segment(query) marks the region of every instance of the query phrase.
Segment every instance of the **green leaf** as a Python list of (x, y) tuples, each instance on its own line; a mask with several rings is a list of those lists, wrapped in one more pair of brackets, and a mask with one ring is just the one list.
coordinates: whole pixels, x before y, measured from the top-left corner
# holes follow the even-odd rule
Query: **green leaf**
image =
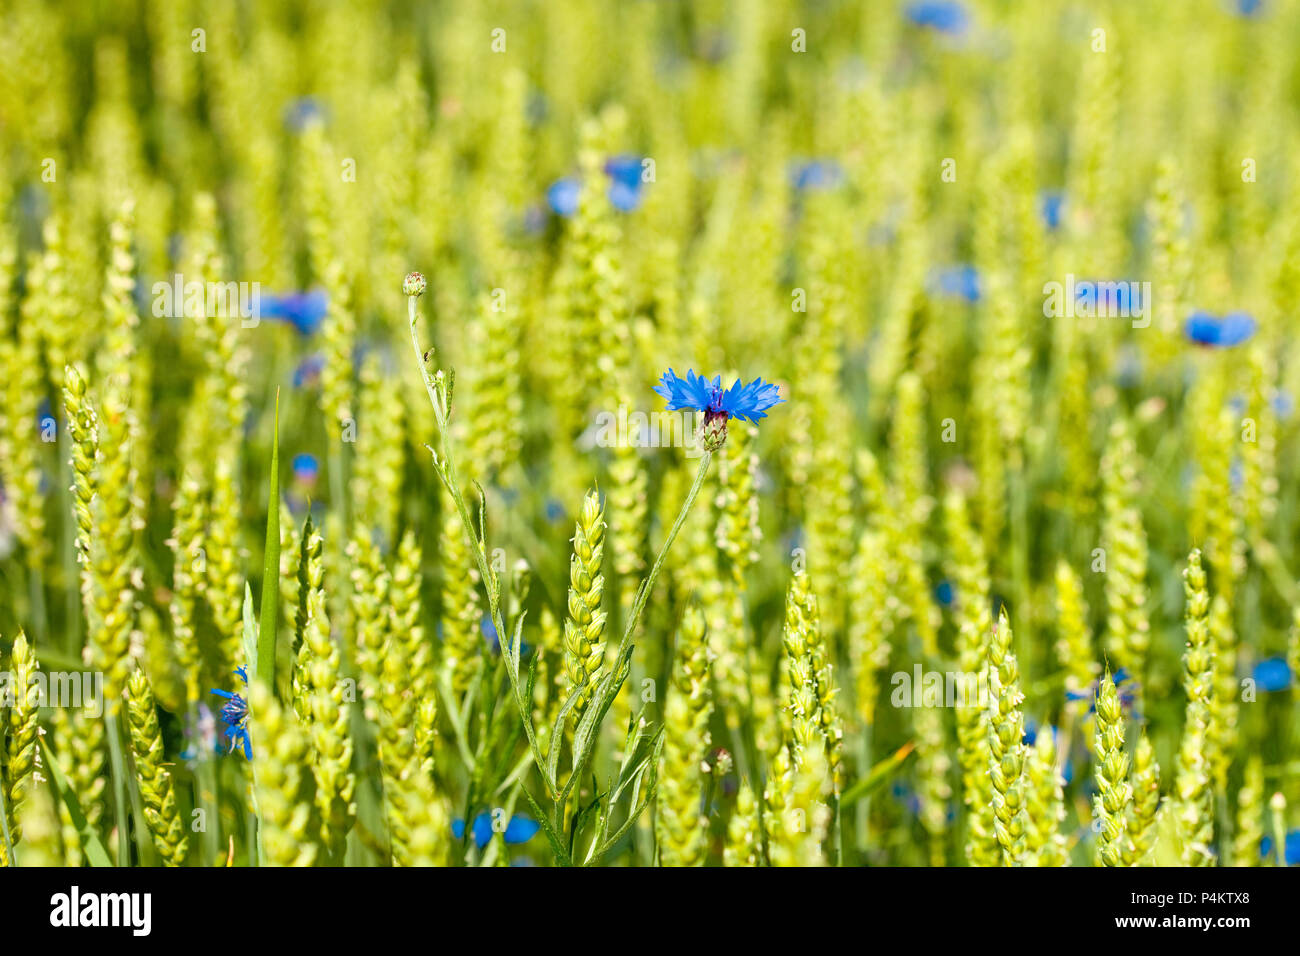
[(245, 663), (255, 677), (259, 674), (258, 667), (258, 627), (254, 611), (254, 605), (250, 586), (246, 581), (244, 599), (242, 609), (242, 645), (245, 657)]
[(84, 812), (64, 772), (42, 737), (39, 740), (45, 767), (48, 771), (57, 797), (64, 805), (71, 821), (78, 834), (83, 852), (92, 866), (101, 867), (109, 867), (113, 865), (108, 853), (95, 830), (87, 821)]
[(571, 866), (572, 862), (568, 851), (560, 839), (547, 816), (526, 786), (520, 788), (538, 820), (555, 856), (557, 863), (563, 866)]
[(5, 853), (4, 859), (15, 860), (14, 848), (8, 823), (9, 811), (5, 794), (6, 786), (4, 768), (0, 766), (0, 836), (3, 840), (3, 846)]
[(268, 499), (268, 510), (262, 581), (260, 628), (257, 640), (257, 676), (274, 694), (275, 690), (275, 665), (278, 622), (280, 556), (278, 450), (278, 415), (279, 393), (277, 389)]
[(892, 754), (874, 765), (866, 776), (849, 787), (843, 794), (840, 801), (840, 807), (846, 807), (878, 790), (905, 761), (916, 745), (910, 741)]

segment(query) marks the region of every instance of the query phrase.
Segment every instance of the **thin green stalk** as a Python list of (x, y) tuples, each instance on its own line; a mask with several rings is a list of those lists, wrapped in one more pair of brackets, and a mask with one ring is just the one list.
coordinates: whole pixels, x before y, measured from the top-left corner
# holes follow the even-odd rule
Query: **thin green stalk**
[(0, 835), (2, 835), (5, 854), (5, 859), (17, 863), (8, 822), (8, 807), (3, 780), (0, 780)]
[(120, 731), (116, 714), (111, 708), (105, 714), (106, 727), (110, 750), (110, 757), (113, 779), (115, 822), (118, 833), (118, 866), (129, 866), (130, 836), (126, 803), (127, 799), (127, 778)]
[(51, 782), (59, 800), (64, 806), (81, 842), (81, 847), (87, 861), (94, 867), (111, 867), (113, 864), (94, 827), (87, 820), (69, 780), (42, 737), (38, 737), (43, 763), (50, 775)]
[(279, 393), (277, 388), (268, 497), (268, 512), (262, 583), (262, 602), (258, 638), (257, 678), (275, 695), (275, 664), (278, 621), (280, 560), (278, 431)]
[[(502, 653), (507, 663), (506, 670), (533, 756), (555, 805), (551, 825), (559, 830), (561, 814), (575, 785), (580, 781), (597, 743), (597, 736), (588, 729), (602, 719), (623, 680), (622, 674), (631, 656), (633, 633), (669, 550), (701, 489), (712, 459), (712, 453), (705, 450), (693, 485), (647, 577), (642, 583), (627, 619), (614, 666), (599, 684), (591, 706), (575, 732), (575, 747), (581, 739), (583, 744), (574, 755), (572, 771), (564, 786), (557, 791), (557, 780), (542, 752), (531, 718), (532, 703), (525, 698), (518, 673), (523, 615), (517, 617), (515, 638), (509, 638), (502, 615), (500, 582), (488, 563), (481, 521), (477, 526), (472, 520), (457, 478), (448, 425), (454, 376), (445, 379), (440, 371), (436, 384), (418, 337), (416, 297), (423, 292), (423, 278), (419, 277), (419, 291), (413, 295), (408, 288), (408, 320), (413, 348), (440, 432), (442, 457), (434, 453), (435, 467), (452, 497), (471, 545), (488, 598), (490, 615), (498, 634), (503, 636)], [(559, 746), (559, 733), (553, 735), (552, 746)]]
[[(77, 588), (69, 586), (66, 590), (67, 616), (68, 624), (63, 642), (63, 650), (74, 654), (83, 645), (81, 596)], [(64, 498), (62, 514), (66, 515), (75, 513), (72, 488), (73, 481), (70, 469), (71, 454), (69, 429), (61, 428), (58, 434), (58, 451), (60, 463), (60, 481)], [(64, 521), (63, 560), (65, 579), (71, 583), (80, 579), (80, 566), (77, 559), (75, 522)]]
[(144, 867), (158, 867), (158, 861), (152, 838), (146, 822), (143, 801), (138, 787), (133, 784), (130, 788), (130, 795), (132, 810), (133, 832), (138, 859), (138, 865)]
[[(694, 482), (649, 574), (642, 584), (630, 613), (625, 631), (620, 643), (615, 665), (599, 684), (598, 697), (600, 702), (599, 715), (604, 713), (621, 683), (621, 679), (614, 683), (630, 657), (632, 649), (631, 641), (638, 621), (669, 550), (702, 487), (712, 459), (712, 453), (705, 450)], [(579, 781), (594, 750), (597, 735), (591, 734), (581, 754), (575, 755), (572, 774), (561, 793), (556, 805), (562, 805), (577, 781)]]
[(31, 606), (31, 623), (34, 634), (34, 643), (42, 643), (48, 635), (48, 627), (44, 588), (41, 572), (38, 568), (31, 568), (28, 574), (28, 580), (29, 598)]
[[(531, 721), (531, 704), (524, 700), (518, 677), (518, 642), (510, 640), (501, 615), (499, 583), (494, 572), (489, 568), (482, 542), (476, 539), (473, 529), (477, 526), (471, 519), (460, 488), (450, 450), (450, 440), (448, 424), (451, 384), (445, 385), (446, 400), (440, 400), (438, 389), (429, 373), (425, 354), (420, 345), (416, 323), (416, 295), (408, 295), (408, 313), (410, 334), (419, 369), (435, 414), (441, 438), (442, 456), (434, 454), (435, 468), (453, 498), (480, 571), (480, 575), (488, 595), (491, 619), (501, 639), (503, 656), (511, 655), (507, 671), (535, 761), (548, 787), (548, 795), (555, 794), (555, 779), (549, 772)], [(522, 613), (519, 622), (522, 627)]]
[[(1012, 578), (1021, 607), (1028, 607), (1030, 600), (1030, 577), (1028, 565), (1029, 536), (1028, 531), (1028, 477), (1022, 464), (1013, 468), (1010, 478), (1012, 541)], [(1036, 662), (1029, 628), (1026, 623), (1017, 630), (1017, 656), (1026, 662), (1026, 666), (1032, 671)]]
[[(194, 805), (202, 810), (205, 823), (203, 835), (203, 842), (208, 858), (205, 862), (209, 865), (213, 865), (220, 853), (220, 837), (217, 827), (219, 822), (217, 794), (217, 776), (214, 762), (209, 754), (200, 749), (198, 768), (193, 780), (194, 788)], [(192, 702), (189, 708), (189, 720), (192, 727), (198, 727), (198, 705)]]

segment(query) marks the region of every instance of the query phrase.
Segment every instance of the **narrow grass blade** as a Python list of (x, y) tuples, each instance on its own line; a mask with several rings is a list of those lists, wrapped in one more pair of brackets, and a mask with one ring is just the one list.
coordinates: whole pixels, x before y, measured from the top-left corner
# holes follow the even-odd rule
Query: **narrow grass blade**
[(57, 797), (64, 805), (80, 839), (82, 851), (92, 866), (101, 867), (111, 867), (112, 863), (108, 853), (98, 835), (87, 821), (83, 810), (63, 770), (42, 738), (40, 744), (45, 767), (48, 771)]
[(278, 452), (278, 419), (279, 393), (277, 389), (268, 497), (268, 510), (262, 581), (260, 627), (257, 644), (258, 649), (256, 675), (275, 693), (275, 663), (280, 587), (279, 576), (280, 554)]
[(899, 769), (913, 751), (915, 744), (910, 741), (892, 754), (874, 765), (866, 776), (852, 785), (844, 792), (840, 802), (841, 807), (847, 807), (856, 801), (873, 793), (886, 783), (892, 774)]

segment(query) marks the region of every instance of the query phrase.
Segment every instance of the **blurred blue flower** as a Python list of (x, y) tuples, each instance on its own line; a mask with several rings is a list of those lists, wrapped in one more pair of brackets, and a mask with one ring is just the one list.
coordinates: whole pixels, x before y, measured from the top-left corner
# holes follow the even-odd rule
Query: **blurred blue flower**
[(891, 787), (891, 794), (894, 799), (905, 807), (911, 814), (919, 814), (921, 807), (921, 802), (919, 797), (912, 787), (901, 781), (896, 781)]
[(662, 376), (660, 385), (654, 387), (654, 391), (669, 401), (667, 411), (673, 411), (688, 408), (714, 415), (724, 414), (729, 418), (738, 418), (753, 422), (766, 417), (766, 410), (783, 401), (776, 385), (764, 382), (761, 377), (745, 385), (738, 377), (730, 389), (723, 388), (720, 376), (715, 376), (712, 381), (689, 370), (685, 379), (679, 378), (672, 369)]
[(1226, 348), (1240, 344), (1250, 339), (1256, 331), (1256, 323), (1252, 316), (1243, 312), (1234, 312), (1221, 317), (1202, 311), (1196, 311), (1191, 314), (1185, 324), (1185, 333), (1188, 339), (1196, 344), (1212, 347)]
[[(1292, 866), (1300, 864), (1300, 829), (1293, 829), (1286, 834), (1284, 845), (1283, 859), (1286, 866)], [(1272, 836), (1267, 835), (1261, 840), (1260, 849), (1261, 859), (1266, 859), (1273, 855), (1274, 849), (1274, 841)]]
[(965, 6), (952, 0), (919, 0), (908, 5), (905, 9), (905, 16), (916, 26), (933, 29), (940, 32), (952, 35), (961, 35), (968, 29), (969, 21)]
[[(520, 844), (529, 841), (540, 829), (540, 824), (528, 818), (516, 815), (512, 817), (503, 833), (506, 844)], [(492, 813), (483, 812), (474, 819), (472, 826), (472, 834), (476, 845), (480, 850), (487, 846), (494, 834)], [(465, 834), (465, 820), (457, 818), (452, 824), (452, 831), (456, 839), (463, 839)]]
[(977, 303), (981, 296), (981, 285), (978, 271), (973, 265), (960, 265), (937, 270), (934, 276), (934, 280), (938, 290), (943, 296), (959, 298), (970, 303)]
[(614, 183), (620, 184), (631, 190), (638, 190), (642, 183), (642, 157), (630, 154), (622, 154), (608, 159), (604, 165), (604, 170)]
[[(621, 212), (634, 212), (641, 203), (644, 184), (642, 178), (642, 157), (631, 154), (620, 154), (606, 160), (602, 170), (611, 179), (607, 195), (612, 205)], [(581, 182), (575, 178), (569, 177), (555, 181), (547, 190), (547, 203), (557, 215), (567, 218), (572, 217), (578, 210), (581, 188)]]
[(1264, 4), (1263, 0), (1236, 0), (1235, 6), (1238, 13), (1243, 16), (1248, 17), (1252, 17), (1261, 12), (1264, 8)]
[(799, 191), (829, 189), (839, 185), (845, 179), (841, 166), (833, 160), (822, 160), (818, 159), (795, 163), (790, 172), (790, 179), (792, 187)]
[(287, 104), (284, 114), (285, 124), (287, 128), (294, 132), (301, 132), (314, 122), (324, 122), (324, 113), (320, 103), (313, 97), (305, 96), (293, 99)]
[(480, 624), (480, 630), (486, 640), (494, 653), (500, 653), (500, 638), (490, 615), (485, 614), (481, 617)]
[(1056, 230), (1061, 225), (1065, 202), (1065, 195), (1061, 192), (1043, 192), (1040, 197), (1040, 210), (1043, 221), (1049, 230)]
[(621, 212), (633, 212), (639, 207), (641, 200), (641, 193), (639, 188), (629, 186), (621, 182), (616, 181), (611, 183), (608, 192), (608, 197), (613, 207)]
[[(1035, 747), (1039, 734), (1045, 731), (1050, 734), (1059, 763), (1060, 747), (1062, 746), (1063, 738), (1060, 728), (1054, 725), (1048, 725), (1044, 728), (1040, 728), (1036, 721), (1028, 717), (1025, 721), (1022, 742), (1027, 747)], [(1067, 758), (1061, 768), (1061, 775), (1064, 783), (1069, 784), (1073, 778), (1073, 761)]]
[(580, 187), (578, 180), (570, 178), (566, 178), (557, 181), (550, 186), (547, 191), (547, 201), (551, 208), (556, 214), (567, 218), (573, 216), (577, 212)]
[(1096, 313), (1116, 315), (1136, 315), (1142, 310), (1140, 284), (1124, 280), (1114, 281), (1101, 281), (1089, 280), (1076, 283), (1076, 300), (1087, 300)]
[(939, 583), (934, 592), (937, 601), (942, 605), (946, 607), (952, 605), (955, 595), (954, 587), (951, 581), (945, 579)]
[(303, 336), (311, 335), (318, 329), (326, 314), (328, 306), (328, 295), (323, 289), (314, 289), (308, 292), (292, 293), (283, 295), (269, 294), (262, 294), (260, 298), (260, 317), (273, 318), (288, 322)]
[(292, 381), (295, 388), (301, 388), (305, 386), (313, 385), (318, 381), (324, 365), (324, 357), (318, 353), (307, 357), (298, 365), (294, 372)]
[(292, 472), (295, 479), (305, 485), (314, 485), (319, 475), (319, 461), (309, 453), (301, 453), (292, 458)]
[[(489, 614), (484, 614), (480, 620), (480, 631), (491, 650), (495, 654), (499, 654), (501, 650), (501, 642), (496, 628)], [(527, 642), (520, 640), (520, 655), (525, 656), (530, 652), (530, 646)]]
[(1291, 686), (1292, 678), (1291, 670), (1285, 658), (1278, 656), (1262, 660), (1255, 665), (1252, 676), (1257, 686), (1268, 692), (1276, 692), (1284, 690)]
[(1278, 389), (1274, 394), (1270, 404), (1275, 414), (1282, 419), (1289, 419), (1294, 411), (1295, 405), (1294, 400), (1290, 393), (1283, 389)]
[[(226, 727), (225, 735), (229, 742), (230, 752), (234, 752), (238, 743), (242, 742), (246, 759), (252, 760), (251, 742), (248, 732), (248, 702), (239, 694), (213, 688), (210, 692), (228, 701), (221, 707), (219, 714), (221, 721)], [(247, 685), (248, 680), (246, 668), (241, 666), (234, 673)]]

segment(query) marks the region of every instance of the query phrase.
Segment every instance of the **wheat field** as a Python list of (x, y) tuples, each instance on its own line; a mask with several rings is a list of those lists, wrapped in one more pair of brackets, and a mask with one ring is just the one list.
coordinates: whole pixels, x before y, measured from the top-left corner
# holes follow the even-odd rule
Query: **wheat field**
[(131, 0), (61, 4), (3, 0), (0, 92), (0, 863), (23, 866), (1286, 866), (1300, 863), (1300, 549), (1300, 68), (1300, 4), (1286, 0), (870, 0), (453, 0)]

